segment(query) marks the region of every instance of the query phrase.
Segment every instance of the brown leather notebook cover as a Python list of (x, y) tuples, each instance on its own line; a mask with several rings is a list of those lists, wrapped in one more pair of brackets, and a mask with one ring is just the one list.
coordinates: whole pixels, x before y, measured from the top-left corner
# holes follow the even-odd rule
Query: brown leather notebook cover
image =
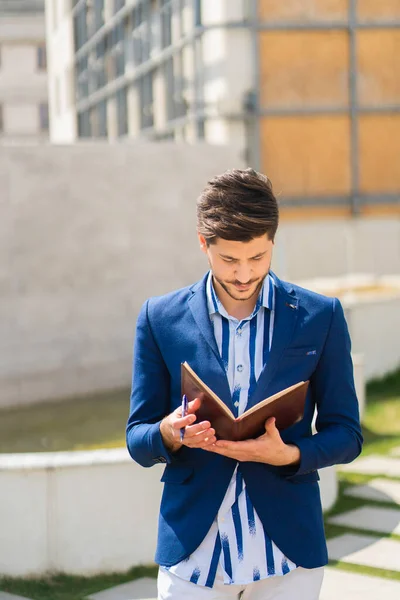
[(232, 412), (212, 390), (202, 381), (186, 362), (181, 364), (181, 392), (191, 401), (198, 397), (202, 400), (201, 407), (196, 413), (198, 422), (205, 420), (210, 421), (212, 426), (215, 430), (217, 438), (234, 441), (239, 441), (257, 437), (265, 432), (265, 421), (270, 417), (275, 417), (278, 430), (283, 430), (301, 420), (303, 416), (306, 396), (309, 381), (297, 383), (260, 402), (246, 411), (240, 417), (235, 418)]

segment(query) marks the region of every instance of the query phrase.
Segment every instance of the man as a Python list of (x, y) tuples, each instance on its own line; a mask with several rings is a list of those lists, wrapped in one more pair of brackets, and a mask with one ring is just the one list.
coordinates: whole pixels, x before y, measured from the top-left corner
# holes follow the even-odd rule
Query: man
[[(127, 445), (132, 458), (145, 467), (162, 462), (167, 464), (161, 480), (165, 483), (160, 512), (156, 560), (159, 564), (158, 599), (179, 599), (317, 600), (327, 559), (317, 469), (351, 461), (361, 452), (362, 440), (350, 353), (350, 340), (340, 302), (281, 281), (270, 269), (274, 240), (278, 224), (278, 207), (269, 179), (251, 169), (229, 171), (209, 182), (196, 204), (199, 245), (207, 257), (211, 269), (200, 282), (162, 297), (149, 299), (144, 305), (137, 321), (130, 414), (127, 426)], [(195, 422), (200, 399), (190, 402), (188, 416), (181, 416), (180, 367), (185, 360), (236, 415), (267, 397), (301, 380), (310, 380), (303, 420), (279, 433), (272, 418), (265, 423), (265, 433), (256, 439), (239, 442), (217, 441), (211, 422)], [(312, 436), (312, 418), (317, 407), (316, 434)], [(182, 442), (180, 430), (185, 428)]]

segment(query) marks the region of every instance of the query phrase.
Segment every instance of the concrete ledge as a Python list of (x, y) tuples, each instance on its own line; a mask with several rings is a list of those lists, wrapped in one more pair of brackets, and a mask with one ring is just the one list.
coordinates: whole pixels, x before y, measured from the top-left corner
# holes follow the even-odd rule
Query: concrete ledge
[[(0, 556), (0, 574), (12, 576), (44, 575), (50, 572), (64, 572), (72, 574), (91, 575), (101, 572), (124, 571), (135, 565), (153, 562), (162, 485), (159, 481), (163, 470), (163, 465), (145, 469), (133, 462), (125, 448), (104, 450), (22, 454), (0, 454), (0, 529), (1, 533)], [(324, 509), (330, 508), (336, 499), (337, 491), (335, 468), (321, 470), (320, 490)]]

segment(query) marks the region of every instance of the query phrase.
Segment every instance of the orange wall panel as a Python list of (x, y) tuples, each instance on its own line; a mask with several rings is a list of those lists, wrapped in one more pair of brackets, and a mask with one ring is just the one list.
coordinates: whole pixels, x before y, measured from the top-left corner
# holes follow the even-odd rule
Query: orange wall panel
[(400, 216), (400, 204), (372, 204), (370, 205), (366, 205), (361, 208), (360, 213), (363, 216), (380, 217), (378, 216), (386, 217), (391, 215), (396, 216), (396, 215)]
[(262, 171), (270, 177), (277, 194), (310, 196), (321, 195), (348, 194), (350, 190), (350, 122), (347, 116), (336, 115), (328, 116), (263, 118), (261, 124)]
[(360, 186), (361, 192), (372, 193), (386, 192), (391, 193), (400, 192), (400, 114), (384, 115), (362, 115), (359, 120), (359, 142)]
[(261, 105), (265, 107), (320, 106), (347, 106), (349, 99), (348, 81), (349, 75), (349, 40), (347, 32), (341, 31), (330, 31), (326, 32), (260, 32), (260, 59)]
[(358, 0), (357, 4), (358, 16), (359, 20), (378, 20), (395, 18), (400, 20), (400, 0)]
[(300, 21), (333, 20), (347, 20), (348, 10), (348, 0), (258, 0), (259, 12), (259, 16), (266, 21), (277, 20)]
[(351, 206), (333, 206), (331, 205), (326, 207), (322, 206), (309, 207), (311, 206), (287, 207), (281, 207), (279, 211), (280, 215), (280, 221), (289, 221), (307, 219), (307, 220), (318, 219), (340, 219), (351, 216)]
[(400, 29), (387, 29), (383, 30), (369, 30), (359, 31), (357, 35), (357, 50), (358, 94), (359, 101), (362, 106), (400, 103)]

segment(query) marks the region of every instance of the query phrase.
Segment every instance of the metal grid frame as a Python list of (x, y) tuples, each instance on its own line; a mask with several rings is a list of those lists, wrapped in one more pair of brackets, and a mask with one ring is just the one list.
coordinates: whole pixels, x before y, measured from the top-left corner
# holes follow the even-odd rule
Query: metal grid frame
[[(353, 217), (360, 213), (362, 206), (385, 204), (400, 204), (400, 189), (398, 194), (388, 193), (361, 193), (360, 188), (359, 155), (359, 115), (364, 114), (391, 114), (400, 112), (400, 104), (367, 107), (359, 106), (357, 88), (358, 81), (357, 58), (357, 31), (367, 29), (372, 30), (393, 29), (400, 28), (400, 20), (358, 21), (358, 0), (348, 0), (348, 21), (335, 21), (329, 20), (310, 22), (279, 21), (272, 23), (258, 23), (257, 18), (258, 0), (251, 0), (252, 10), (252, 33), (255, 38), (259, 38), (260, 31), (325, 31), (329, 30), (348, 31), (349, 37), (349, 105), (345, 107), (329, 106), (294, 107), (281, 109), (275, 108), (267, 109), (260, 106), (260, 86), (259, 43), (255, 42), (258, 79), (256, 82), (257, 98), (255, 102), (255, 109), (258, 119), (267, 116), (295, 116), (341, 114), (349, 115), (351, 132), (350, 138), (351, 186), (350, 195), (317, 196), (313, 197), (289, 196), (281, 199), (280, 204), (284, 207), (296, 207), (313, 206), (326, 207), (333, 206), (350, 208)], [(261, 168), (261, 138), (255, 145), (254, 155), (257, 168)]]
[[(349, 207), (353, 215), (357, 215), (362, 205), (381, 204), (400, 204), (400, 194), (366, 194), (359, 192), (359, 170), (358, 119), (361, 114), (391, 114), (400, 112), (400, 104), (365, 107), (358, 105), (357, 90), (357, 66), (356, 57), (357, 31), (367, 29), (387, 29), (400, 28), (400, 20), (357, 21), (357, 0), (349, 0), (348, 20), (329, 20), (310, 22), (277, 21), (272, 23), (263, 23), (258, 20), (258, 0), (248, 0), (248, 19), (236, 22), (228, 22), (206, 26), (202, 25), (194, 26), (192, 31), (139, 66), (132, 72), (116, 78), (100, 89), (90, 94), (90, 96), (77, 102), (77, 113), (82, 113), (161, 66), (187, 46), (191, 44), (196, 57), (195, 46), (205, 31), (216, 28), (230, 29), (235, 28), (248, 29), (252, 36), (253, 56), (256, 66), (256, 79), (254, 83), (254, 90), (249, 107), (243, 100), (243, 111), (227, 115), (220, 112), (217, 117), (245, 121), (247, 132), (248, 159), (255, 168), (261, 169), (261, 151), (260, 120), (266, 116), (295, 116), (341, 114), (349, 115), (351, 127), (351, 190), (349, 195), (305, 197), (286, 197), (281, 199), (281, 205), (290, 207), (299, 206), (341, 206)], [(349, 105), (345, 107), (335, 106), (323, 106), (272, 108), (261, 107), (260, 98), (260, 52), (259, 43), (260, 33), (264, 31), (326, 31), (329, 30), (347, 31), (349, 35)], [(162, 132), (150, 126), (142, 131), (143, 135), (157, 139), (167, 136), (178, 127), (182, 127), (194, 121), (199, 124), (215, 117), (208, 113), (203, 102), (196, 101), (189, 114), (169, 120)], [(104, 36), (121, 23), (134, 7), (145, 0), (137, 0), (126, 5), (115, 14), (76, 52), (75, 63), (88, 54)], [(85, 4), (86, 0), (77, 0), (72, 10), (73, 15)]]

